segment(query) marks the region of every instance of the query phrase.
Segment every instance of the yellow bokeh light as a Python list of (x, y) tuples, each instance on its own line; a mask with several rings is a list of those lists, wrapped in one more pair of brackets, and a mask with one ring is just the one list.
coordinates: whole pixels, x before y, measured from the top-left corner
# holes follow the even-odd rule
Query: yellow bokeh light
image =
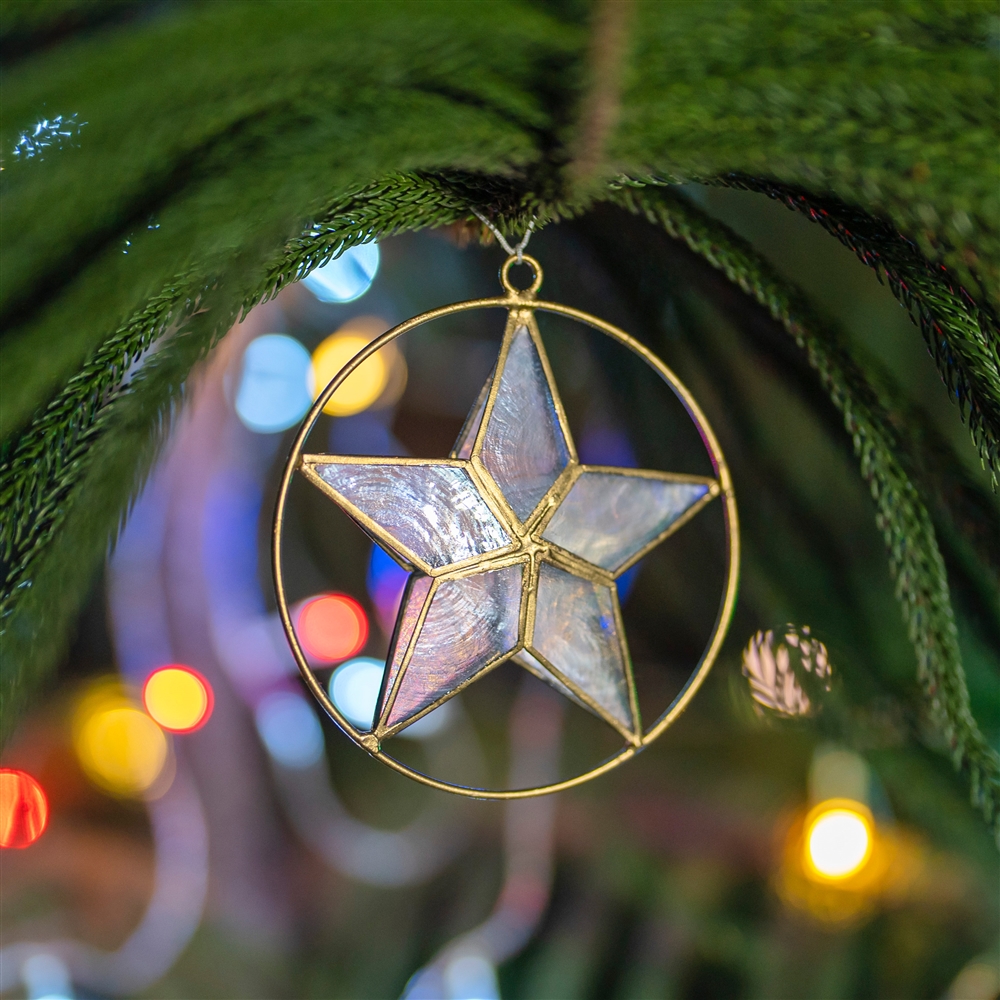
[[(342, 368), (362, 349), (386, 329), (386, 324), (374, 317), (361, 317), (351, 321), (338, 331), (325, 339), (313, 352), (312, 359), (316, 398)], [(392, 360), (396, 352), (385, 348), (367, 359), (344, 381), (324, 407), (324, 412), (333, 416), (345, 416), (362, 412), (378, 400), (390, 381)]]
[(849, 878), (862, 870), (872, 855), (873, 833), (871, 820), (864, 805), (843, 800), (831, 800), (816, 807), (807, 820), (805, 828), (805, 858), (807, 872), (820, 879), (836, 881)]
[(74, 720), (74, 745), (79, 761), (85, 772), (97, 785), (117, 795), (136, 796), (150, 789), (163, 772), (169, 756), (167, 737), (156, 723), (128, 699), (121, 687), (113, 683), (99, 684), (78, 706)]
[(171, 731), (184, 732), (198, 728), (206, 719), (210, 706), (210, 697), (206, 684), (191, 670), (179, 667), (164, 667), (151, 674), (143, 690), (143, 701), (150, 716), (161, 726)]

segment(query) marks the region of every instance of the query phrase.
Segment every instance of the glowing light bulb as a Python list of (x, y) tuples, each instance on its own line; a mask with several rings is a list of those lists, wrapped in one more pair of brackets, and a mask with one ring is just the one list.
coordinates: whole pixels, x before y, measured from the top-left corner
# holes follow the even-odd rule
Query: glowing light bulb
[(208, 721), (214, 706), (214, 695), (210, 684), (200, 673), (187, 666), (175, 664), (156, 669), (148, 678), (143, 688), (142, 699), (147, 712), (162, 728), (175, 733), (190, 733), (200, 728)]
[(815, 807), (806, 822), (805, 845), (807, 870), (822, 879), (829, 880), (845, 879), (859, 872), (869, 861), (872, 851), (872, 824), (864, 806), (844, 800), (832, 800)]
[(380, 251), (377, 243), (367, 243), (347, 249), (338, 257), (315, 269), (303, 279), (303, 283), (318, 300), (325, 303), (341, 303), (353, 301), (366, 293), (373, 282), (378, 270), (380, 261)]
[(47, 825), (49, 813), (48, 801), (40, 784), (30, 775), (20, 770), (3, 768), (0, 772), (0, 848), (25, 848), (34, 843), (43, 833)]
[(294, 338), (280, 334), (269, 334), (254, 338), (244, 352), (242, 373), (234, 404), (238, 417), (247, 428), (257, 433), (274, 433), (282, 431), (298, 422), (308, 410), (313, 398), (311, 358), (305, 347)]
[(296, 629), (300, 641), (306, 652), (316, 659), (325, 662), (335, 662), (352, 657), (363, 649), (368, 640), (369, 628), (366, 614), (359, 603), (347, 595), (334, 593), (318, 596), (307, 601), (299, 610)]
[(169, 745), (163, 731), (149, 716), (130, 701), (115, 682), (103, 682), (78, 704), (74, 720), (74, 747), (82, 767), (93, 783), (114, 794), (124, 796), (138, 796), (150, 789), (163, 773), (169, 757)]
[[(381, 396), (389, 382), (393, 362), (399, 353), (389, 345), (367, 359), (349, 375), (323, 408), (323, 412), (333, 417), (346, 417), (367, 409)], [(316, 397), (329, 385), (330, 381), (362, 348), (366, 347), (380, 334), (386, 330), (386, 324), (372, 316), (363, 316), (355, 319), (328, 337), (317, 347), (312, 356), (314, 388)]]

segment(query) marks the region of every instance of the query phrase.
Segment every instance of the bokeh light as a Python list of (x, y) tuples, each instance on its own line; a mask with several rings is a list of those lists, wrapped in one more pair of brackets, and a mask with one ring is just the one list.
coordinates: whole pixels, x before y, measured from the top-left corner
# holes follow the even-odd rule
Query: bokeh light
[(138, 796), (152, 788), (163, 773), (169, 757), (169, 744), (163, 731), (147, 714), (132, 703), (117, 684), (105, 682), (96, 686), (78, 705), (74, 719), (74, 747), (81, 765), (88, 777), (101, 788), (119, 796)]
[(268, 334), (255, 338), (248, 346), (244, 354), (242, 374), (234, 405), (238, 417), (247, 428), (258, 433), (276, 433), (287, 429), (299, 421), (309, 409), (313, 399), (312, 366), (309, 352), (297, 339), (281, 334)]
[(446, 964), (443, 971), (443, 978), (448, 997), (466, 1000), (500, 1000), (500, 992), (496, 969), (487, 956), (480, 954), (458, 954)]
[(377, 544), (372, 545), (366, 577), (366, 585), (369, 596), (375, 608), (379, 624), (387, 636), (392, 634), (404, 590), (410, 575), (409, 571), (400, 566), (388, 553)]
[(321, 726), (312, 708), (301, 695), (290, 691), (276, 691), (264, 697), (257, 706), (255, 713), (255, 721), (259, 736), (273, 759), (283, 766), (294, 769), (306, 768), (318, 762), (322, 755), (324, 747), (324, 740)]
[(47, 798), (40, 784), (26, 772), (14, 769), (2, 768), (0, 772), (0, 848), (25, 848), (34, 843), (43, 833), (48, 823), (49, 809)]
[(142, 700), (147, 712), (162, 728), (175, 733), (188, 733), (199, 729), (208, 721), (214, 706), (214, 695), (210, 684), (200, 673), (185, 665), (173, 664), (158, 669), (151, 673), (143, 687)]
[[(389, 345), (367, 359), (344, 381), (324, 407), (324, 412), (333, 416), (349, 416), (365, 410), (379, 399), (388, 386), (394, 365), (402, 361), (395, 346)], [(375, 338), (387, 329), (387, 324), (375, 317), (358, 317), (322, 341), (312, 355), (314, 390), (316, 398), (346, 364)]]
[(338, 257), (315, 269), (303, 279), (303, 283), (318, 300), (325, 303), (343, 303), (352, 301), (365, 294), (371, 286), (379, 269), (380, 255), (378, 244), (373, 242), (349, 248)]
[(859, 872), (869, 860), (872, 850), (872, 825), (865, 808), (859, 804), (850, 804), (843, 800), (832, 800), (815, 807), (806, 822), (805, 832), (806, 868), (821, 879), (836, 880), (845, 879)]
[(1000, 995), (1000, 967), (997, 962), (997, 954), (993, 952), (980, 957), (967, 964), (954, 980), (945, 995), (945, 1000), (996, 1000)]
[(384, 662), (371, 658), (361, 657), (342, 664), (332, 675), (329, 682), (329, 694), (335, 706), (352, 724), (360, 729), (367, 730), (372, 727), (375, 710), (385, 668)]
[(70, 975), (64, 961), (54, 954), (39, 951), (26, 959), (21, 968), (21, 978), (27, 989), (28, 1000), (73, 1000), (74, 995)]
[[(341, 665), (331, 676), (328, 687), (329, 694), (334, 704), (350, 723), (361, 730), (368, 730), (372, 727), (385, 667), (384, 661), (366, 657), (359, 657)], [(397, 735), (402, 738), (422, 740), (431, 738), (445, 731), (455, 719), (456, 707), (453, 700), (445, 703), (405, 728)]]
[(299, 610), (296, 625), (297, 635), (305, 651), (316, 660), (332, 663), (352, 657), (363, 649), (368, 640), (369, 628), (366, 614), (360, 604), (348, 595), (334, 593), (317, 596), (305, 602)]

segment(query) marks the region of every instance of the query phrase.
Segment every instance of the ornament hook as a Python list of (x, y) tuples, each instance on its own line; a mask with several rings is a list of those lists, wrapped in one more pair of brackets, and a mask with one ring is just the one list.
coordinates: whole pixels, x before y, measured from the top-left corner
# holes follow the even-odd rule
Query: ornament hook
[[(500, 280), (509, 297), (520, 300), (533, 299), (541, 286), (543, 278), (543, 271), (538, 261), (533, 257), (522, 254), (520, 256), (511, 254), (503, 264), (500, 271)], [(534, 273), (533, 281), (529, 287), (522, 289), (512, 284), (509, 278), (509, 269), (516, 264), (523, 264), (529, 266)]]

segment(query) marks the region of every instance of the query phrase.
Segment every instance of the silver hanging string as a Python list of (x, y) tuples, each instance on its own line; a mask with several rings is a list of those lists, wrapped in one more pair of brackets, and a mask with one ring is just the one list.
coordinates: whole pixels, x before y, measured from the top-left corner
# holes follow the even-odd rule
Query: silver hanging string
[(492, 222), (473, 207), (473, 212), (491, 231), (507, 254), (516, 258), (518, 264), (523, 263), (523, 252), (529, 241), (538, 217), (533, 217), (529, 224), (521, 241), (513, 248)]

